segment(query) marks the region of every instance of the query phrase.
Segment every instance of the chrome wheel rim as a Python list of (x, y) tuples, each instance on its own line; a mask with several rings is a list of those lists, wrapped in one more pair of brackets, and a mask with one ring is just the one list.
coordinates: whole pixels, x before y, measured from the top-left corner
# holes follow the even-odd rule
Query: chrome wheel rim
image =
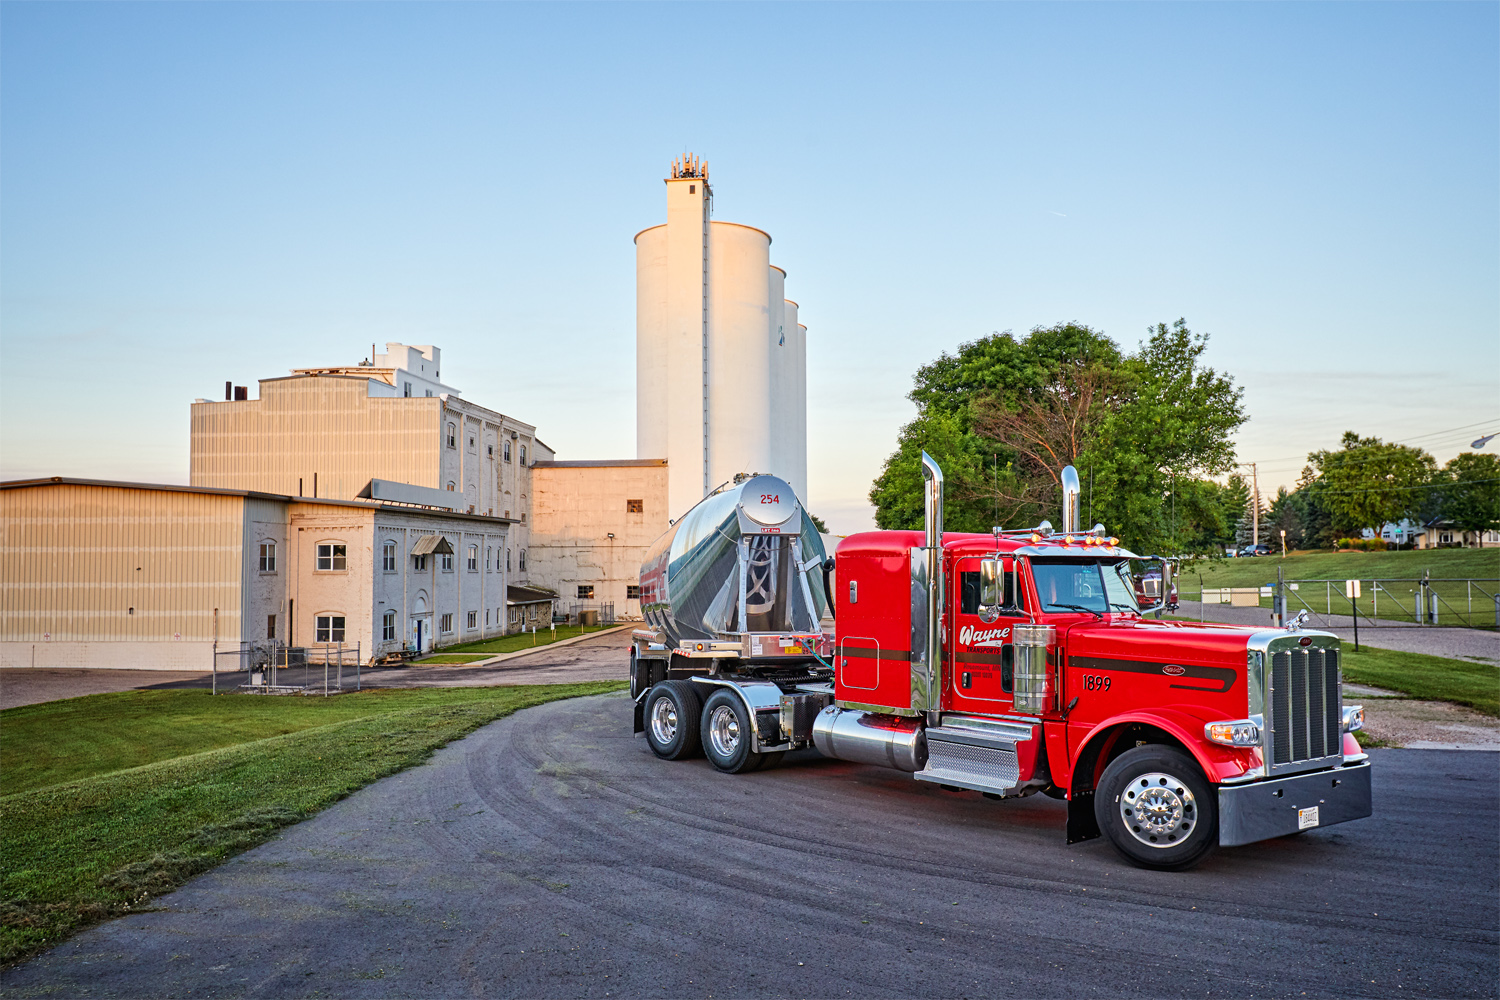
[(732, 757), (736, 751), (740, 741), (740, 725), (737, 713), (730, 706), (720, 705), (714, 708), (709, 720), (709, 740), (716, 755), (722, 758)]
[(1162, 849), (1180, 845), (1190, 836), (1198, 821), (1198, 812), (1194, 795), (1184, 782), (1170, 774), (1154, 772), (1135, 777), (1119, 795), (1121, 821), (1133, 837), (1145, 846)]
[(654, 700), (650, 715), (650, 724), (653, 737), (659, 745), (668, 745), (675, 739), (678, 728), (678, 719), (676, 707), (671, 698), (663, 696)]

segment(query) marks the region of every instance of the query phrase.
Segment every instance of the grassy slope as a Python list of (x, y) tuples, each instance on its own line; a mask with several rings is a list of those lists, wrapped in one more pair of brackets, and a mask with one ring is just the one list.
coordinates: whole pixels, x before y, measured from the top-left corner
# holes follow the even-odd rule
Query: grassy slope
[(1294, 580), (1397, 579), (1419, 578), (1427, 570), (1435, 578), (1500, 579), (1500, 548), (1369, 553), (1332, 553), (1322, 552), (1294, 553), (1283, 559), (1268, 557), (1227, 559), (1218, 562), (1195, 561), (1182, 564), (1182, 591), (1196, 593), (1200, 573), (1205, 587), (1249, 587), (1275, 583), (1278, 564), (1284, 569), (1286, 578)]
[(559, 625), (554, 634), (550, 628), (539, 628), (534, 637), (531, 633), (520, 633), (495, 639), (438, 647), (436, 651), (440, 654), (473, 653), (495, 654), (513, 652), (580, 636), (605, 631), (616, 626), (565, 626)]
[[(560, 698), (617, 690), (619, 682), (379, 692), (328, 699), (208, 697), (197, 691), (131, 692), (32, 706), (0, 713), (0, 736), (9, 760), (63, 737), (70, 753), (30, 767), (25, 791), (7, 766), (0, 811), (0, 964), (15, 961), (94, 921), (119, 915), (312, 814), (370, 782), (418, 763), (444, 744), (514, 710)], [(172, 740), (172, 754), (157, 748), (160, 739)]]
[(1500, 664), (1483, 664), (1399, 651), (1376, 649), (1364, 645), (1356, 653), (1351, 642), (1343, 645), (1344, 655), (1343, 670), (1346, 680), (1402, 692), (1421, 699), (1446, 701), (1468, 706), (1492, 716), (1500, 716)]

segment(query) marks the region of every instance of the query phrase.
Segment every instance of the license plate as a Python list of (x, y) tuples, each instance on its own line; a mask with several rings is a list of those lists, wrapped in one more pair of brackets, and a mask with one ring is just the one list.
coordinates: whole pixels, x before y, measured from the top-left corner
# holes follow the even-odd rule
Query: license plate
[(1303, 808), (1298, 810), (1299, 830), (1317, 827), (1319, 824), (1319, 807), (1313, 807)]

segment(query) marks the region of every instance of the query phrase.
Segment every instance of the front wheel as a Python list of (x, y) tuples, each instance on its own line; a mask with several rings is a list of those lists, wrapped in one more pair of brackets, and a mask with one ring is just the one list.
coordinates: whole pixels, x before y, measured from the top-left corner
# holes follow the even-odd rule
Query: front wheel
[(1094, 800), (1095, 815), (1100, 829), (1124, 858), (1138, 867), (1167, 871), (1183, 871), (1198, 865), (1218, 846), (1216, 794), (1192, 758), (1176, 748), (1152, 744), (1127, 751), (1111, 763), (1102, 775)]
[(646, 696), (643, 718), (647, 743), (656, 755), (666, 760), (677, 760), (695, 757), (701, 754), (698, 721), (701, 702), (697, 691), (691, 683), (679, 680), (667, 680), (652, 686)]

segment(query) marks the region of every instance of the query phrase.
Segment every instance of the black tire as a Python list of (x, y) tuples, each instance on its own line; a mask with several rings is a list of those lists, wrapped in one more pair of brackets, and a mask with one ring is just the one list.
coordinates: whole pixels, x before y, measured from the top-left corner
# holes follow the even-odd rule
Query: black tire
[(1102, 776), (1094, 798), (1095, 815), (1100, 830), (1124, 858), (1137, 867), (1165, 871), (1183, 871), (1198, 865), (1216, 849), (1218, 842), (1217, 795), (1192, 758), (1176, 748), (1160, 745), (1149, 745), (1128, 750), (1109, 765)]
[(754, 752), (751, 722), (743, 702), (736, 692), (721, 688), (709, 696), (702, 708), (700, 740), (704, 754), (714, 767), (726, 773), (744, 773), (760, 769), (771, 755)]
[(688, 681), (674, 680), (654, 684), (646, 694), (643, 710), (643, 720), (647, 743), (657, 756), (667, 760), (680, 760), (702, 755), (698, 724), (701, 712), (701, 699), (694, 685)]

